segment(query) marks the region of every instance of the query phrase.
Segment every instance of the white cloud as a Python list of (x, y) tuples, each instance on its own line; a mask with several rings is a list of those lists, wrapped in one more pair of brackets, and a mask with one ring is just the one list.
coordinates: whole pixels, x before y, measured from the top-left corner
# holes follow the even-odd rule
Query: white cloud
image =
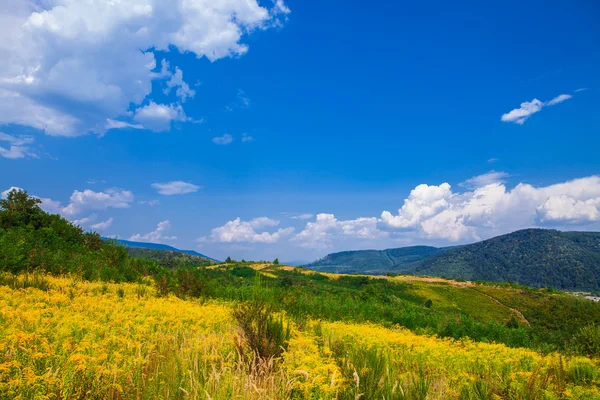
[(210, 236), (206, 238), (200, 238), (199, 241), (204, 241), (209, 240), (213, 242), (232, 243), (275, 243), (283, 237), (287, 236), (293, 233), (294, 229), (293, 227), (279, 229), (272, 233), (266, 231), (260, 232), (256, 231), (262, 228), (276, 226), (280, 222), (266, 217), (262, 217), (256, 218), (250, 221), (242, 221), (239, 217), (234, 220), (228, 222), (224, 225), (220, 227), (212, 229)]
[(165, 183), (152, 183), (151, 186), (158, 191), (159, 194), (166, 195), (175, 195), (186, 194), (196, 192), (202, 187), (193, 184), (181, 181), (172, 181)]
[(404, 204), (399, 210), (397, 216), (393, 216), (389, 211), (383, 211), (381, 218), (384, 223), (390, 227), (395, 228), (412, 228), (416, 226), (426, 219), (435, 215), (448, 208), (452, 196), (451, 187), (448, 183), (444, 183), (438, 186), (423, 184), (419, 185), (412, 190), (408, 198), (404, 200)]
[(504, 122), (513, 122), (521, 125), (532, 115), (542, 110), (543, 104), (540, 100), (534, 99), (530, 102), (525, 102), (521, 103), (520, 108), (514, 109), (507, 113), (502, 115), (501, 120)]
[(330, 247), (334, 238), (339, 237), (349, 237), (361, 239), (374, 239), (386, 236), (388, 234), (377, 229), (378, 218), (360, 218), (352, 220), (337, 220), (333, 214), (320, 213), (322, 214), (317, 214), (315, 222), (308, 222), (303, 230), (291, 240), (303, 247), (318, 248), (326, 248)]
[(165, 240), (175, 240), (178, 238), (174, 236), (166, 236), (163, 234), (171, 228), (170, 221), (166, 220), (159, 223), (158, 224), (155, 230), (144, 235), (138, 234), (133, 235), (128, 239), (131, 241), (140, 241), (145, 242), (160, 243)]
[(593, 199), (583, 200), (579, 200), (564, 194), (550, 197), (536, 209), (538, 217), (541, 222), (556, 222), (579, 223), (598, 221), (600, 218), (600, 197)]
[(591, 176), (553, 185), (536, 187), (522, 182), (509, 191), (503, 183), (495, 182), (462, 193), (453, 193), (447, 183), (437, 186), (420, 185), (413, 190), (396, 216), (387, 211), (382, 212), (381, 222), (390, 229), (400, 229), (411, 230), (426, 238), (456, 241), (486, 237), (530, 227), (551, 225), (557, 228), (561, 223), (580, 224), (599, 221), (600, 195), (600, 176)]
[(499, 161), (499, 159), (497, 158), (491, 158), (486, 161), (489, 163), (494, 163)]
[(254, 138), (251, 136), (245, 133), (243, 133), (242, 138), (242, 143), (250, 142), (254, 141)]
[(249, 222), (250, 226), (254, 229), (259, 229), (267, 227), (271, 227), (279, 225), (280, 221), (276, 220), (266, 217), (260, 217), (253, 219)]
[(219, 137), (215, 137), (212, 139), (213, 143), (220, 145), (227, 145), (231, 143), (232, 143), (233, 139), (232, 135), (228, 134), (224, 134), (224, 135)]
[(170, 130), (172, 122), (183, 122), (188, 120), (181, 105), (173, 104), (168, 105), (162, 104), (157, 104), (151, 101), (148, 105), (138, 108), (135, 113), (134, 119), (142, 124), (146, 128), (157, 132)]
[[(85, 2), (73, 0), (6, 0), (0, 3), (0, 59), (4, 60), (0, 75), (0, 124), (17, 124), (35, 127), (50, 135), (77, 136), (91, 131), (102, 133), (108, 119), (116, 120), (129, 116), (129, 111), (152, 99), (153, 81), (159, 81), (159, 90), (173, 90), (181, 102), (195, 93), (183, 79), (184, 73), (174, 66), (174, 72), (156, 73), (155, 51), (167, 51), (171, 48), (213, 61), (225, 57), (237, 57), (248, 52), (248, 46), (242, 42), (243, 38), (254, 30), (278, 26), (289, 10), (281, 0), (277, 0), (270, 9), (260, 6), (257, 0), (221, 0), (217, 1), (195, 0), (142, 0), (120, 1), (90, 0)], [(150, 127), (157, 130), (165, 124)]]
[(112, 217), (105, 221), (104, 221), (94, 224), (91, 226), (92, 230), (97, 231), (103, 231), (107, 229), (112, 225), (113, 219)]
[(97, 215), (96, 214), (92, 214), (87, 217), (85, 217), (77, 219), (72, 220), (71, 222), (75, 225), (83, 227), (97, 219)]
[(535, 98), (530, 102), (525, 102), (521, 103), (520, 107), (502, 115), (501, 121), (506, 122), (513, 122), (521, 125), (534, 114), (542, 110), (542, 107), (556, 105), (573, 97), (567, 94), (560, 94), (549, 101), (543, 102)]
[(21, 158), (32, 157), (36, 158), (37, 156), (29, 145), (34, 144), (34, 138), (31, 136), (22, 135), (16, 136), (5, 134), (7, 133), (0, 132), (0, 142), (4, 142), (8, 144), (9, 147), (7, 148), (0, 146), (0, 157), (11, 159), (17, 159)]
[(137, 129), (144, 129), (144, 126), (140, 124), (134, 124), (122, 121), (115, 120), (111, 119), (107, 119), (105, 126), (105, 130), (116, 129), (122, 129), (126, 128)]
[(549, 106), (557, 104), (562, 103), (562, 102), (572, 98), (572, 95), (566, 94), (559, 94), (561, 95), (557, 96), (546, 103), (547, 104), (544, 104)]
[(470, 188), (476, 188), (485, 186), (494, 183), (504, 183), (510, 175), (505, 172), (492, 170), (487, 173), (473, 177), (459, 184), (459, 186)]
[(164, 90), (164, 94), (169, 94), (172, 89), (176, 87), (176, 94), (183, 103), (189, 98), (193, 98), (195, 95), (195, 90), (191, 89), (187, 83), (183, 79), (183, 71), (176, 66), (175, 71), (170, 77), (170, 78), (167, 82), (167, 86)]
[(309, 219), (313, 217), (313, 214), (307, 213), (303, 213), (305, 214), (294, 215), (289, 218), (294, 219), (304, 220)]
[(97, 192), (87, 189), (83, 191), (75, 190), (70, 198), (69, 204), (60, 210), (60, 213), (68, 217), (78, 215), (90, 210), (103, 210), (109, 208), (128, 208), (135, 198), (132, 192), (126, 190), (116, 189), (109, 189), (104, 192)]
[(588, 88), (579, 88), (574, 91), (575, 93), (580, 92), (585, 91), (590, 89)]

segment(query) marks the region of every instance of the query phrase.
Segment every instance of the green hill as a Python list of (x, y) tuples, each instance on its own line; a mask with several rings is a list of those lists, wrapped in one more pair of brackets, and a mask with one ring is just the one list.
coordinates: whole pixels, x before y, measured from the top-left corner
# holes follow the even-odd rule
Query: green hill
[(215, 263), (212, 259), (202, 256), (191, 255), (191, 254), (174, 250), (166, 250), (135, 247), (127, 247), (127, 251), (132, 257), (148, 259), (156, 261), (159, 265), (170, 268), (199, 265), (211, 265)]
[(568, 290), (600, 290), (600, 232), (562, 232), (554, 230), (528, 229), (453, 249), (443, 254), (426, 259), (415, 269), (415, 273), (420, 275), (443, 276), (470, 280), (509, 281), (534, 287), (552, 287)]
[(138, 242), (119, 239), (115, 239), (103, 238), (103, 240), (115, 240), (119, 245), (124, 246), (128, 248), (136, 248), (156, 250), (162, 250), (188, 254), (194, 256), (201, 257), (215, 262), (219, 262), (218, 260), (214, 259), (203, 254), (197, 252), (193, 250), (181, 250), (171, 246), (163, 244), (158, 243), (142, 242)]
[(330, 254), (321, 259), (306, 265), (307, 268), (323, 272), (377, 274), (396, 273), (409, 273), (419, 275), (437, 276), (468, 280), (480, 280), (496, 282), (513, 282), (534, 287), (553, 287), (565, 290), (583, 290), (596, 291), (600, 290), (600, 232), (565, 232), (541, 229), (526, 229), (472, 244), (462, 246), (439, 248), (424, 246), (417, 246), (383, 250), (348, 251)]
[(390, 272), (404, 272), (412, 270), (424, 260), (428, 258), (446, 252), (453, 247), (439, 248), (428, 246), (413, 246), (401, 248), (381, 250), (370, 250), (348, 251), (330, 254), (323, 258), (306, 265), (304, 267), (323, 272), (348, 273), (383, 274)]

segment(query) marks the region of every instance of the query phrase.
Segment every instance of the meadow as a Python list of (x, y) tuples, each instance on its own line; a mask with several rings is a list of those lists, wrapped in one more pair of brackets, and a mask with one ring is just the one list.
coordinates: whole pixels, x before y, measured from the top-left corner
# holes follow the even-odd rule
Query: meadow
[(262, 357), (250, 347), (235, 315), (237, 302), (214, 300), (182, 299), (173, 295), (161, 297), (152, 283), (108, 283), (83, 281), (77, 277), (61, 277), (3, 274), (0, 287), (0, 398), (23, 399), (231, 399), (357, 399), (523, 399), (600, 398), (600, 365), (597, 359), (553, 353), (544, 355), (532, 350), (502, 345), (416, 334), (399, 326), (386, 327), (373, 323), (356, 323), (311, 319), (296, 321), (285, 313), (276, 314), (290, 327), (283, 349), (277, 357)]
[(61, 217), (44, 213), (26, 193), (13, 191), (6, 200), (0, 200), (0, 399), (431, 399), (600, 399), (600, 304), (550, 289), (533, 289), (516, 285), (463, 282), (435, 278), (406, 276), (375, 277), (327, 274), (271, 263), (231, 262), (213, 265), (191, 263), (188, 257), (133, 258), (126, 249), (73, 225)]

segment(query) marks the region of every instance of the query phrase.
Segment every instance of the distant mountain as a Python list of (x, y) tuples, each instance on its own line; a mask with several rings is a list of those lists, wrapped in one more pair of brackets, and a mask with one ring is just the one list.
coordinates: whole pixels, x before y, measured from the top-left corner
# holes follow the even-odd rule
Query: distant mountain
[(282, 265), (295, 266), (302, 266), (311, 262), (309, 261), (298, 260), (294, 260), (292, 261), (282, 261), (281, 263)]
[(400, 248), (381, 250), (370, 250), (348, 251), (330, 254), (321, 259), (305, 265), (303, 265), (307, 268), (324, 272), (345, 273), (384, 274), (390, 272), (405, 272), (413, 270), (424, 260), (431, 257), (445, 252), (455, 247), (438, 248), (429, 246), (413, 246)]
[[(192, 250), (181, 250), (168, 245), (155, 243), (141, 242), (137, 242), (125, 240), (117, 239), (117, 242), (121, 245), (131, 248), (141, 248), (157, 250), (162, 250), (173, 251), (181, 253), (185, 253), (194, 256), (200, 257), (216, 262), (221, 262), (217, 260)], [(115, 239), (102, 238), (108, 240), (113, 240)]]
[(420, 275), (443, 276), (470, 280), (509, 281), (534, 287), (552, 287), (568, 290), (600, 290), (600, 232), (563, 232), (554, 230), (534, 229), (525, 229), (472, 244), (459, 247), (445, 253), (428, 258), (415, 268), (415, 273)]
[(503, 282), (509, 281), (534, 287), (553, 287), (565, 290), (587, 290), (596, 291), (600, 289), (600, 232), (563, 232), (555, 230), (535, 229), (526, 229), (468, 245), (442, 248), (423, 246), (417, 246), (383, 250), (348, 251), (331, 254), (304, 267), (325, 272), (383, 274), (388, 272), (447, 277), (457, 279)]

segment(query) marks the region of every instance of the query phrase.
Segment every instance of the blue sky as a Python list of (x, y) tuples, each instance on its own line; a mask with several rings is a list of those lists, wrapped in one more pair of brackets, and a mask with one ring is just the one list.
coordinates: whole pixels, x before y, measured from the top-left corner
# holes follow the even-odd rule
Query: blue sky
[(177, 1), (139, 0), (112, 5), (96, 0), (83, 9), (75, 2), (32, 2), (12, 0), (0, 6), (0, 191), (18, 186), (45, 200), (45, 207), (102, 234), (164, 243), (197, 250), (216, 258), (279, 258), (285, 260), (312, 260), (332, 251), (425, 244), (442, 245), (471, 242), (525, 227), (600, 230), (600, 99), (597, 92), (600, 85), (600, 7), (593, 2), (506, 2), (498, 6), (480, 2), (382, 3), (376, 6), (352, 1)]

